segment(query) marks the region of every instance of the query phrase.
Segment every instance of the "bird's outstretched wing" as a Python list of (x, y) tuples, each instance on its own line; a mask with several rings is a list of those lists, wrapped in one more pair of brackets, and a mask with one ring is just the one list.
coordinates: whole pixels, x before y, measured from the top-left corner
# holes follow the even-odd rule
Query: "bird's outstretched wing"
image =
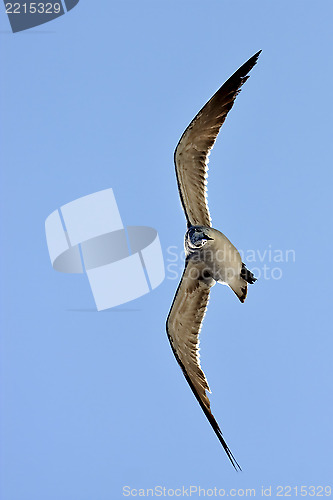
[(179, 192), (182, 205), (184, 210), (188, 225), (198, 225), (211, 226), (211, 220), (207, 202), (207, 188), (208, 156), (215, 142), (220, 129), (226, 118), (244, 82), (249, 78), (248, 73), (256, 63), (261, 51), (259, 51), (238, 69), (222, 86), (196, 115), (183, 134), (176, 148), (174, 158)]
[(186, 262), (186, 266), (169, 313), (166, 326), (169, 340), (174, 354), (181, 368), (188, 383), (235, 469), (240, 469), (239, 465), (232, 454), (222, 435), (220, 428), (210, 410), (210, 402), (206, 393), (206, 390), (210, 391), (206, 377), (200, 366), (199, 343), (199, 335), (209, 299), (210, 288), (213, 284), (203, 278), (204, 263), (192, 258), (188, 258)]

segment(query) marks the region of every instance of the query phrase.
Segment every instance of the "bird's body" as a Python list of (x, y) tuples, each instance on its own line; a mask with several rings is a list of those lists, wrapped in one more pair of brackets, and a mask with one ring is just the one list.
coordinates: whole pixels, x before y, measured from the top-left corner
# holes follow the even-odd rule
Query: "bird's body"
[(233, 290), (242, 302), (246, 299), (247, 283), (242, 274), (242, 270), (244, 267), (241, 256), (236, 248), (223, 233), (213, 228), (204, 226), (191, 226), (187, 231), (185, 235), (185, 249), (186, 257), (198, 260), (205, 263), (205, 270), (207, 277), (213, 278), (213, 285), (216, 282), (227, 285)]
[(194, 394), (235, 469), (241, 469), (224, 440), (221, 430), (210, 409), (210, 404), (206, 391), (210, 392), (207, 380), (201, 368), (199, 352), (199, 335), (209, 299), (210, 289), (216, 282), (228, 285), (243, 303), (247, 294), (247, 284), (257, 281), (246, 267), (238, 251), (225, 235), (212, 227), (207, 201), (206, 181), (208, 168), (208, 157), (221, 127), (251, 69), (255, 65), (260, 53), (258, 52), (236, 71), (205, 105), (192, 121), (183, 134), (175, 151), (176, 175), (180, 197), (187, 221), (187, 230), (185, 236), (185, 251), (186, 255), (185, 268), (170, 310), (167, 321), (167, 333), (174, 354)]

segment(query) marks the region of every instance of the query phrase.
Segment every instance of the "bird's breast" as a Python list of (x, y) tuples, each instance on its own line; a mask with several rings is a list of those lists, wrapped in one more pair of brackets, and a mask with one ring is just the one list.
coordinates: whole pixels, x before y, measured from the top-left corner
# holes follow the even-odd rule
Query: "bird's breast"
[(214, 280), (223, 283), (230, 284), (234, 277), (240, 275), (242, 264), (241, 256), (236, 248), (223, 233), (211, 228), (211, 234), (212, 240), (208, 240), (202, 248), (194, 250), (188, 247), (187, 251), (191, 258), (199, 260), (205, 264), (204, 269)]

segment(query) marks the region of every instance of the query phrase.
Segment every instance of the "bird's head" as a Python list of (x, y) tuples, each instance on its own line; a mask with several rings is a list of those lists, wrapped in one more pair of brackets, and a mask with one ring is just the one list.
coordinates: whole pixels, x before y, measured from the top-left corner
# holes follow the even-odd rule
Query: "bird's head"
[(203, 226), (191, 226), (187, 231), (185, 238), (185, 243), (189, 250), (194, 250), (202, 248), (209, 240), (214, 240), (209, 234), (210, 228)]

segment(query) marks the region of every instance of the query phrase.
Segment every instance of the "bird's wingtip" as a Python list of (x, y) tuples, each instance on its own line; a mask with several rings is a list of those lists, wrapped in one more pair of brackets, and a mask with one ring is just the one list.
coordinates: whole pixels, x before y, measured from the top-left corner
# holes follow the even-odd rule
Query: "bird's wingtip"
[(262, 51), (262, 49), (261, 49), (253, 55), (250, 59), (251, 62), (252, 60), (253, 65), (252, 67), (256, 64), (260, 55)]

